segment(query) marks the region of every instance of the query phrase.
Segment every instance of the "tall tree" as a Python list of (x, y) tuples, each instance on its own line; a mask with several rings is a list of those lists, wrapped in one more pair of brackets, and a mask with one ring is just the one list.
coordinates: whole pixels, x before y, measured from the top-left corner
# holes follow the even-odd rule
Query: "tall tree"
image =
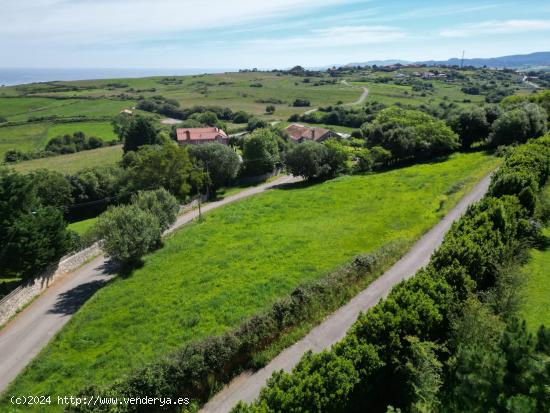
[(122, 130), (122, 136), (124, 143), (123, 148), (124, 152), (135, 151), (145, 145), (151, 145), (159, 143), (158, 131), (151, 120), (142, 116), (134, 116)]

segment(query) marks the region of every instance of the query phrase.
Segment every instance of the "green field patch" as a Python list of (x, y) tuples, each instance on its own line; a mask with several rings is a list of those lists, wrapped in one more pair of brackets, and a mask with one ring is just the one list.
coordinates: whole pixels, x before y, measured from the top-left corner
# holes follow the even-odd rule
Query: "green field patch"
[(114, 141), (118, 139), (118, 136), (116, 135), (110, 122), (74, 122), (72, 123), (59, 123), (51, 126), (48, 130), (47, 136), (48, 140), (54, 137), (60, 136), (68, 134), (71, 135), (76, 132), (84, 132), (86, 136), (93, 136), (98, 137), (106, 141)]
[[(372, 252), (393, 241), (412, 243), (437, 222), (456, 203), (458, 199), (497, 164), (498, 160), (480, 153), (452, 155), (447, 161), (429, 163), (363, 176), (345, 176), (311, 186), (298, 185), (292, 189), (275, 189), (207, 213), (204, 221), (189, 224), (166, 239), (164, 247), (144, 258), (144, 266), (126, 278), (119, 278), (95, 294), (41, 353), (15, 382), (7, 394), (73, 394), (86, 385), (108, 383), (132, 369), (153, 361), (188, 342), (226, 331), (238, 325), (246, 318), (271, 306), (276, 299), (287, 294), (299, 284), (319, 278), (361, 253)], [(459, 191), (449, 191), (457, 181), (465, 182)], [(46, 406), (45, 411), (60, 411), (59, 406)], [(442, 197), (446, 200), (441, 208)]]
[(3, 161), (4, 155), (8, 150), (17, 149), (24, 151), (31, 151), (44, 149), (47, 139), (47, 132), (50, 125), (46, 123), (34, 123), (18, 126), (0, 127), (0, 162)]
[(92, 218), (76, 222), (74, 222), (68, 225), (68, 229), (74, 231), (80, 235), (82, 235), (86, 234), (89, 230), (93, 228), (97, 221), (97, 217), (93, 217), (95, 218)]
[[(546, 327), (550, 327), (550, 227), (548, 224), (544, 230), (544, 235), (547, 241), (546, 246), (539, 249), (531, 249), (529, 262), (523, 269), (523, 273), (525, 277), (525, 282), (522, 309), (522, 316), (526, 321), (528, 329), (535, 333), (543, 323)], [(550, 202), (550, 184), (545, 189), (543, 196)]]
[(98, 166), (113, 164), (120, 161), (123, 152), (121, 145), (113, 146), (78, 152), (73, 154), (61, 155), (32, 160), (22, 162), (11, 165), (12, 168), (20, 172), (27, 172), (31, 170), (42, 168), (51, 169), (64, 173), (73, 173), (81, 169)]

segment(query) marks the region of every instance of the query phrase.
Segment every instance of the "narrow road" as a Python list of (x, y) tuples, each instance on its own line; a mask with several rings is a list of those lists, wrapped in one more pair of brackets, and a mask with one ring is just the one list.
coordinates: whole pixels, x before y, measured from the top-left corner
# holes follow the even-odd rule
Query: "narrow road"
[(238, 376), (213, 397), (200, 411), (200, 413), (227, 413), (239, 401), (251, 402), (257, 398), (261, 389), (274, 372), (281, 370), (290, 371), (299, 361), (304, 353), (309, 350), (318, 352), (331, 346), (342, 339), (350, 327), (356, 320), (360, 312), (364, 312), (375, 305), (388, 294), (392, 287), (401, 281), (412, 276), (421, 268), (427, 264), (431, 255), (441, 243), (446, 233), (450, 228), (453, 222), (462, 215), (470, 204), (481, 199), (489, 187), (491, 177), (487, 176), (475, 186), (473, 190), (461, 199), (457, 205), (436, 225), (419, 240), (406, 255), (405, 255), (387, 271), (353, 299), (326, 319), (302, 339), (282, 352), (265, 367), (254, 373), (246, 372)]
[[(26, 308), (5, 326), (0, 332), (0, 393), (4, 391), (12, 380), (18, 375), (64, 325), (68, 322), (71, 317), (96, 291), (107, 283), (116, 274), (106, 257), (101, 255), (72, 273), (65, 275), (55, 282)], [(203, 213), (239, 200), (265, 191), (277, 186), (301, 180), (290, 176), (283, 176), (273, 181), (244, 190), (223, 200), (205, 204), (202, 208)], [(171, 232), (198, 217), (198, 210), (196, 209), (181, 215), (167, 233)]]
[[(362, 87), (363, 91), (359, 98), (356, 101), (344, 104), (344, 106), (348, 106), (359, 105), (363, 103), (367, 98), (369, 93), (369, 91), (367, 87)], [(308, 110), (303, 113), (304, 115), (308, 115), (315, 112), (319, 110), (319, 108), (314, 108)], [(349, 84), (346, 80), (342, 80), (341, 83), (351, 87), (353, 87), (353, 85)]]

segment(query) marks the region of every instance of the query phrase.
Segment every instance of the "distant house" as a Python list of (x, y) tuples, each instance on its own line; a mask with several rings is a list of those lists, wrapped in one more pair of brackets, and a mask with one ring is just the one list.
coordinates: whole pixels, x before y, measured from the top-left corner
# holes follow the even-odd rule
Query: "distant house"
[(318, 127), (312, 127), (306, 126), (299, 124), (291, 124), (285, 129), (293, 140), (297, 142), (302, 142), (306, 140), (311, 140), (321, 142), (338, 135), (327, 129), (322, 128)]
[(119, 112), (122, 113), (132, 115), (133, 111), (128, 109), (124, 109)]
[(202, 144), (216, 142), (226, 145), (228, 144), (228, 137), (224, 131), (216, 127), (207, 127), (203, 128), (176, 128), (177, 141), (179, 145), (192, 144)]
[(433, 73), (429, 72), (424, 72), (422, 75), (423, 78), (426, 79), (431, 79), (436, 77), (437, 76)]
[(408, 76), (407, 74), (401, 73), (397, 73), (395, 76), (395, 78), (407, 78)]

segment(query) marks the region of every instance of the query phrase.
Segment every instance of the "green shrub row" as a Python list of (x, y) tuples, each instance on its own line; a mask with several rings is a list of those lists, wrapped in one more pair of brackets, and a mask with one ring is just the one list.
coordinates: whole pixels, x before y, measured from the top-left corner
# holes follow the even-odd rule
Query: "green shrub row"
[[(277, 301), (267, 312), (252, 317), (235, 330), (230, 332), (186, 345), (166, 358), (136, 371), (128, 376), (107, 387), (93, 387), (83, 390), (81, 394), (96, 394), (106, 397), (139, 397), (145, 395), (152, 397), (190, 397), (194, 403), (202, 403), (240, 371), (255, 362), (254, 355), (267, 347), (288, 330), (298, 325), (301, 321), (309, 319), (320, 309), (332, 310), (356, 293), (356, 286), (368, 277), (373, 277), (380, 273), (395, 257), (404, 251), (404, 243), (396, 242), (383, 247), (375, 253), (357, 256), (349, 263), (330, 273), (326, 277), (298, 287), (288, 296)], [(170, 411), (170, 407), (136, 406), (82, 406), (69, 408), (69, 412), (145, 412)]]
[[(510, 331), (504, 332), (491, 352), (476, 354), (474, 336), (470, 342), (453, 343), (454, 318), (471, 298), (488, 294), (502, 281), (498, 278), (504, 267), (514, 261), (537, 233), (530, 201), (525, 194), (529, 191), (535, 192), (546, 182), (550, 160), (550, 140), (548, 136), (516, 149), (507, 156), (502, 167), (493, 177), (490, 192), (481, 201), (470, 207), (462, 218), (453, 225), (441, 246), (433, 255), (429, 264), (412, 278), (397, 285), (385, 300), (361, 316), (343, 339), (329, 350), (315, 355), (307, 354), (290, 374), (281, 371), (273, 375), (255, 403), (248, 405), (241, 403), (233, 409), (233, 413), (302, 412), (374, 412), (399, 411), (387, 406), (396, 406), (406, 411), (443, 411), (450, 406), (457, 407), (452, 411), (510, 411), (541, 412), (550, 410), (550, 398), (544, 388), (550, 378), (548, 362), (529, 369), (526, 363), (514, 364), (513, 360), (520, 358), (514, 346), (524, 330), (513, 323)], [(446, 408), (438, 410), (427, 402), (438, 390), (446, 378), (450, 383), (470, 390), (454, 398), (448, 396)], [(538, 343), (527, 337), (523, 348), (525, 360), (548, 360), (548, 335), (542, 329)], [(460, 402), (482, 389), (489, 403), (464, 409)], [(436, 374), (450, 360), (450, 364), (464, 369), (455, 369), (453, 378), (447, 378)], [(458, 351), (464, 346), (474, 348), (470, 353), (470, 369), (465, 368), (461, 358), (466, 353)], [(504, 348), (512, 356), (491, 360), (493, 354), (502, 353)], [(448, 353), (453, 346), (460, 356)], [(469, 374), (475, 369), (482, 375)], [(418, 364), (418, 352), (423, 353)]]

